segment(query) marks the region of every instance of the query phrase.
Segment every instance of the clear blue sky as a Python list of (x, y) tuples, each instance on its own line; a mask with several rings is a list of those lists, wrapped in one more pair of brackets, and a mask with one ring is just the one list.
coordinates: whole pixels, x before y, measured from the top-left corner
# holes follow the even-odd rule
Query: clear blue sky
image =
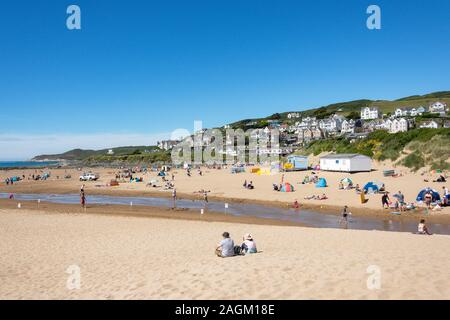
[[(204, 126), (211, 127), (246, 118), (264, 116), (277, 112), (306, 109), (335, 102), (363, 98), (392, 99), (410, 95), (450, 89), (450, 0), (373, 1), (357, 0), (334, 1), (196, 0), (171, 1), (53, 0), (31, 1), (16, 0), (2, 3), (0, 7), (0, 159), (25, 158), (36, 152), (62, 152), (78, 143), (82, 147), (114, 146), (118, 143), (140, 143), (147, 135), (149, 143), (176, 128), (192, 129), (194, 119), (203, 120)], [(378, 4), (382, 10), (382, 30), (372, 32), (366, 28), (366, 9), (371, 4)], [(71, 4), (80, 5), (82, 12), (82, 31), (69, 31), (66, 27), (66, 9)], [(66, 144), (48, 142), (65, 136)], [(121, 134), (131, 140), (116, 140)], [(11, 146), (15, 151), (4, 151)]]

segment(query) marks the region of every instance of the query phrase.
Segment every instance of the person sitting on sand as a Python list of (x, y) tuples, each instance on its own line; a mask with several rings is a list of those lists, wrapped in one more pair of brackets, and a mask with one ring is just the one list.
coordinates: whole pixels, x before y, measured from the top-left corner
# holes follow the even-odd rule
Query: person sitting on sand
[(243, 186), (245, 188), (247, 188), (247, 180), (245, 180)]
[(443, 187), (443, 191), (444, 197), (447, 197), (450, 193), (449, 194), (449, 189), (447, 187), (443, 186), (442, 189)]
[(359, 194), (361, 193), (361, 190), (359, 184), (356, 184), (355, 189), (356, 193)]
[(273, 186), (273, 190), (276, 191), (280, 191), (280, 190), (277, 184), (274, 183)]
[(230, 238), (230, 234), (227, 232), (225, 232), (221, 235), (223, 236), (223, 240), (219, 242), (216, 248), (215, 252), (218, 257), (222, 257), (222, 258), (234, 256), (234, 241)]
[(293, 208), (295, 209), (299, 209), (300, 206), (298, 201), (296, 199), (293, 204)]
[(324, 194), (320, 195), (319, 197), (319, 194), (316, 198), (316, 200), (326, 200), (329, 198)]
[(425, 221), (423, 218), (418, 225), (418, 234), (425, 235), (432, 235), (429, 231), (425, 223)]
[(243, 242), (241, 246), (241, 252), (245, 254), (250, 254), (257, 253), (256, 243), (251, 235), (252, 234), (246, 234), (243, 238)]
[(343, 181), (341, 181), (338, 186), (338, 190), (344, 190), (344, 186), (342, 182)]
[(254, 189), (253, 183), (251, 180), (247, 186), (247, 189)]

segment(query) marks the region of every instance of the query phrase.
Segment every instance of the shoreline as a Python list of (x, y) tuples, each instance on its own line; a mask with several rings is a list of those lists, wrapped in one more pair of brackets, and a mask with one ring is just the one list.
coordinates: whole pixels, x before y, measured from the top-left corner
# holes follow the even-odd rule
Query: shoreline
[[(450, 216), (442, 214), (430, 215), (424, 214), (425, 211), (422, 207), (413, 213), (407, 212), (401, 215), (391, 215), (389, 209), (379, 210), (368, 208), (354, 208), (350, 207), (353, 217), (359, 217), (370, 218), (379, 220), (408, 221), (416, 222), (423, 218), (432, 223), (441, 223), (450, 224)], [(124, 197), (140, 197), (171, 198), (171, 192), (131, 190), (123, 190), (89, 189), (87, 195), (98, 195)], [(278, 201), (236, 198), (212, 195), (207, 197), (211, 201), (224, 202), (238, 204), (247, 204), (260, 205), (268, 207), (286, 209), (290, 207), (290, 203)], [(34, 190), (19, 188), (6, 188), (0, 187), (0, 193), (31, 194), (77, 194), (71, 189), (62, 189), (61, 187), (51, 188), (46, 188), (45, 192), (40, 192)], [(321, 214), (329, 214), (339, 216), (342, 209), (340, 206), (327, 204), (319, 205), (307, 203), (303, 205), (300, 201), (300, 210), (312, 211)], [(201, 196), (187, 193), (177, 192), (178, 199), (195, 200), (201, 200)], [(155, 208), (168, 209), (164, 207), (141, 206), (148, 208)], [(268, 219), (269, 220), (279, 221), (283, 222), (282, 220)], [(222, 215), (224, 213), (217, 213)]]
[(6, 209), (16, 211), (27, 210), (35, 212), (43, 211), (54, 214), (69, 214), (110, 216), (125, 217), (136, 217), (143, 218), (193, 221), (214, 222), (222, 222), (243, 224), (281, 226), (300, 227), (309, 227), (305, 225), (297, 222), (247, 216), (240, 216), (228, 215), (218, 212), (206, 210), (203, 215), (197, 210), (182, 208), (173, 209), (164, 207), (136, 205), (132, 207), (124, 205), (112, 205), (88, 204), (86, 212), (81, 208), (79, 204), (61, 204), (46, 202), (41, 202), (39, 206), (33, 201), (20, 201), (22, 207), (17, 209), (18, 200), (0, 199), (0, 209)]

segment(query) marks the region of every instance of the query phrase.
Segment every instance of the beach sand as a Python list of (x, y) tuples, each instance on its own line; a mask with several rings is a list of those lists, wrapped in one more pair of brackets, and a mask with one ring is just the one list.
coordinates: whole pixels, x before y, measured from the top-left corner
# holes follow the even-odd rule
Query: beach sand
[[(70, 207), (64, 214), (35, 210), (0, 209), (0, 299), (259, 299), (450, 299), (450, 236), (421, 236), (404, 233), (307, 228), (290, 226), (276, 226), (223, 222), (211, 222), (74, 213)], [(214, 248), (223, 231), (229, 231), (237, 244), (244, 233), (252, 232), (261, 253), (223, 259), (214, 256)], [(68, 290), (67, 282), (79, 266), (81, 289)], [(376, 275), (380, 271), (381, 287), (368, 289), (367, 280)]]
[[(196, 170), (192, 170), (192, 177), (188, 177), (184, 170), (174, 170), (169, 173), (175, 173), (175, 185), (179, 197), (194, 198), (201, 199), (201, 194), (195, 193), (202, 189), (211, 191), (208, 198), (227, 201), (248, 202), (258, 202), (269, 205), (286, 206), (293, 203), (296, 199), (306, 208), (337, 213), (341, 212), (343, 205), (348, 205), (353, 214), (370, 215), (387, 215), (393, 210), (383, 210), (381, 204), (381, 194), (367, 195), (368, 203), (361, 204), (359, 195), (353, 190), (338, 190), (339, 181), (345, 177), (349, 177), (362, 188), (368, 181), (381, 181), (385, 183), (387, 190), (391, 192), (391, 196), (399, 191), (403, 193), (407, 202), (415, 202), (418, 192), (426, 187), (431, 187), (442, 193), (442, 186), (450, 187), (450, 183), (436, 183), (431, 181), (437, 178), (439, 174), (432, 174), (424, 170), (414, 173), (402, 167), (396, 167), (396, 172), (402, 175), (398, 177), (383, 177), (383, 170), (392, 169), (394, 165), (390, 162), (378, 163), (374, 162), (374, 171), (354, 174), (316, 171), (317, 175), (326, 179), (330, 187), (324, 188), (316, 188), (314, 184), (304, 184), (300, 183), (306, 175), (311, 175), (312, 171), (290, 172), (284, 174), (284, 181), (292, 183), (296, 191), (291, 193), (275, 192), (272, 187), (273, 183), (280, 184), (282, 174), (266, 175), (251, 174), (249, 167), (245, 173), (231, 174), (229, 169), (203, 169), (203, 176), (199, 175)], [(85, 182), (87, 194), (94, 194), (171, 196), (171, 191), (164, 191), (160, 188), (147, 187), (146, 183), (156, 178), (162, 184), (162, 178), (156, 176), (157, 172), (138, 173), (133, 176), (145, 178), (143, 183), (129, 182), (122, 183), (116, 187), (106, 187), (118, 170), (109, 168), (84, 168), (83, 172), (73, 169), (51, 169), (52, 177), (46, 181), (23, 181), (11, 186), (0, 185), (0, 192), (23, 193), (77, 193), (82, 183), (78, 179), (80, 173), (91, 170), (99, 173), (101, 178), (97, 182)], [(27, 175), (41, 172), (32, 168), (25, 170), (0, 171), (0, 179), (15, 175)], [(328, 196), (328, 200), (305, 200), (304, 196), (319, 195), (324, 193)], [(431, 216), (443, 216), (450, 219), (450, 207), (438, 212), (431, 212)], [(254, 182), (255, 190), (248, 190), (242, 187), (245, 180)], [(62, 178), (67, 173), (71, 173), (72, 179), (67, 180)]]

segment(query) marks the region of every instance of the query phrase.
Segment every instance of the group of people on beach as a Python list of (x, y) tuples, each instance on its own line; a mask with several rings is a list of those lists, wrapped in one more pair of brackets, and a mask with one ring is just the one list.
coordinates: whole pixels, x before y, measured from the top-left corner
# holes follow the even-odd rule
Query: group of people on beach
[(238, 255), (253, 254), (258, 252), (257, 250), (256, 243), (253, 238), (251, 234), (247, 234), (243, 236), (243, 243), (239, 246), (235, 246), (234, 242), (231, 238), (229, 232), (224, 232), (222, 235), (223, 239), (217, 244), (215, 252), (218, 257), (226, 258), (227, 257), (237, 256)]

